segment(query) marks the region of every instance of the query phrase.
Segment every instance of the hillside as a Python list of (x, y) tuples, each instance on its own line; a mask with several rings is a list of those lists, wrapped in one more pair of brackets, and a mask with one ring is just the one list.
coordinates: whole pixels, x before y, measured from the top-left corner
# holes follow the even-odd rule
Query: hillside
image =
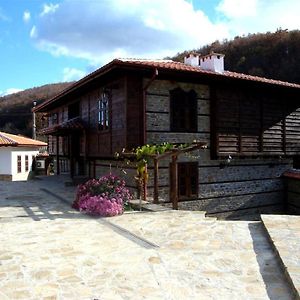
[[(182, 62), (185, 55), (192, 51), (206, 55), (213, 51), (225, 54), (225, 69), (238, 72), (297, 83), (300, 83), (300, 30), (291, 31), (283, 30), (279, 30), (274, 33), (259, 34), (252, 34), (242, 37), (236, 37), (232, 40), (226, 40), (222, 42), (217, 41), (209, 45), (180, 53), (170, 59)], [(22, 134), (28, 136), (32, 136), (32, 116), (31, 109), (34, 101), (37, 100), (38, 104), (55, 95), (70, 85), (72, 83), (59, 83), (57, 84), (51, 84), (26, 90), (21, 92), (6, 96), (0, 98), (0, 130), (16, 134)], [(37, 126), (41, 125), (41, 116), (37, 117)]]
[[(71, 83), (58, 83), (56, 84), (50, 84), (25, 90), (17, 93), (1, 97), (0, 98), (0, 131), (4, 131), (10, 133), (17, 134), (21, 134), (30, 137), (32, 136), (32, 114), (31, 110), (33, 106), (33, 101), (37, 101), (37, 105), (48, 99), (52, 97), (64, 89), (68, 87)], [(40, 115), (37, 118), (37, 127), (40, 123)]]
[[(274, 33), (259, 34), (250, 34), (244, 37), (236, 37), (232, 40), (228, 41), (226, 40), (222, 42), (217, 41), (209, 45), (197, 49), (191, 50), (204, 55), (208, 54), (212, 51), (225, 54), (225, 69), (238, 72), (291, 82), (300, 83), (300, 30), (291, 31), (283, 30), (279, 30)], [(184, 56), (191, 51), (186, 51), (177, 55), (171, 59), (178, 61), (183, 61)]]

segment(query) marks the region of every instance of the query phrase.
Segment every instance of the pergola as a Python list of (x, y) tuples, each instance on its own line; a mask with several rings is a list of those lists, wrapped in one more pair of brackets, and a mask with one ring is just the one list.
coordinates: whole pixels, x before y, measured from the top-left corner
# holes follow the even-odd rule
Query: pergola
[[(207, 148), (207, 143), (201, 142), (197, 142), (185, 147), (178, 147), (167, 151), (161, 154), (153, 154), (149, 155), (149, 158), (153, 159), (154, 173), (154, 185), (153, 204), (159, 204), (158, 180), (159, 166), (159, 161), (166, 158), (171, 157), (171, 181), (172, 179), (171, 186), (170, 197), (172, 204), (173, 209), (178, 209), (178, 169), (177, 160), (179, 155), (201, 149)], [(129, 158), (134, 158), (135, 154), (132, 152), (126, 152), (121, 155)], [(144, 200), (146, 200), (147, 190), (146, 184), (144, 187)]]

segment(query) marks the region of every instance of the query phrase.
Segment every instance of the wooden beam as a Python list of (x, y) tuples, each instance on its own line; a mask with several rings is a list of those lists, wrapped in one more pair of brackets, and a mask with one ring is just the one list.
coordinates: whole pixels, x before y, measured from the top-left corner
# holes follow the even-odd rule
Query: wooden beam
[(61, 174), (60, 173), (60, 169), (59, 154), (59, 136), (56, 136), (56, 153), (57, 169), (57, 175)]
[(177, 159), (177, 155), (173, 155), (172, 157), (171, 168), (172, 176), (171, 174), (172, 181), (172, 185), (171, 183), (172, 189), (171, 193), (172, 197), (172, 207), (174, 210), (178, 210), (178, 170)]
[(154, 204), (158, 204), (159, 203), (158, 196), (158, 159), (156, 158), (153, 159), (154, 163), (154, 197), (153, 202)]

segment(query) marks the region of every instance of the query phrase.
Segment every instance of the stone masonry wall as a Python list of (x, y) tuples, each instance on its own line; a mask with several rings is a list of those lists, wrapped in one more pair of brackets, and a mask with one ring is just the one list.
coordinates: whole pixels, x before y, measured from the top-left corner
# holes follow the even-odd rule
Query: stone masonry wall
[[(179, 209), (204, 210), (211, 215), (234, 218), (247, 214), (270, 211), (279, 211), (283, 209), (284, 195), (284, 186), (281, 174), (291, 167), (291, 160), (287, 159), (261, 158), (245, 159), (234, 159), (227, 166), (224, 159), (211, 159), (210, 148), (211, 137), (210, 126), (210, 90), (209, 86), (201, 84), (180, 83), (163, 80), (154, 80), (147, 90), (147, 143), (152, 144), (158, 144), (163, 142), (178, 143), (190, 143), (194, 140), (202, 141), (207, 143), (207, 149), (194, 152), (186, 156), (180, 156), (178, 161), (197, 161), (199, 169), (199, 188), (198, 199), (179, 202)], [(170, 131), (170, 104), (169, 91), (179, 87), (186, 91), (194, 90), (197, 94), (198, 114), (198, 133), (179, 133)], [(168, 205), (170, 184), (169, 159), (159, 163), (159, 198)], [(153, 173), (150, 167), (149, 194), (153, 194)]]
[(286, 202), (288, 213), (299, 215), (300, 215), (300, 174), (299, 170), (293, 170), (286, 172), (284, 175), (286, 183), (286, 198), (287, 204)]

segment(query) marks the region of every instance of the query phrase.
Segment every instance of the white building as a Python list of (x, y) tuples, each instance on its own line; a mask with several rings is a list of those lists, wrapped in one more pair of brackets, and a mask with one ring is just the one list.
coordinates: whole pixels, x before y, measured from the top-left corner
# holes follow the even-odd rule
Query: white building
[(0, 180), (14, 181), (23, 180), (27, 180), (32, 169), (32, 164), (39, 151), (40, 147), (46, 147), (48, 143), (46, 143), (21, 136), (0, 132)]

